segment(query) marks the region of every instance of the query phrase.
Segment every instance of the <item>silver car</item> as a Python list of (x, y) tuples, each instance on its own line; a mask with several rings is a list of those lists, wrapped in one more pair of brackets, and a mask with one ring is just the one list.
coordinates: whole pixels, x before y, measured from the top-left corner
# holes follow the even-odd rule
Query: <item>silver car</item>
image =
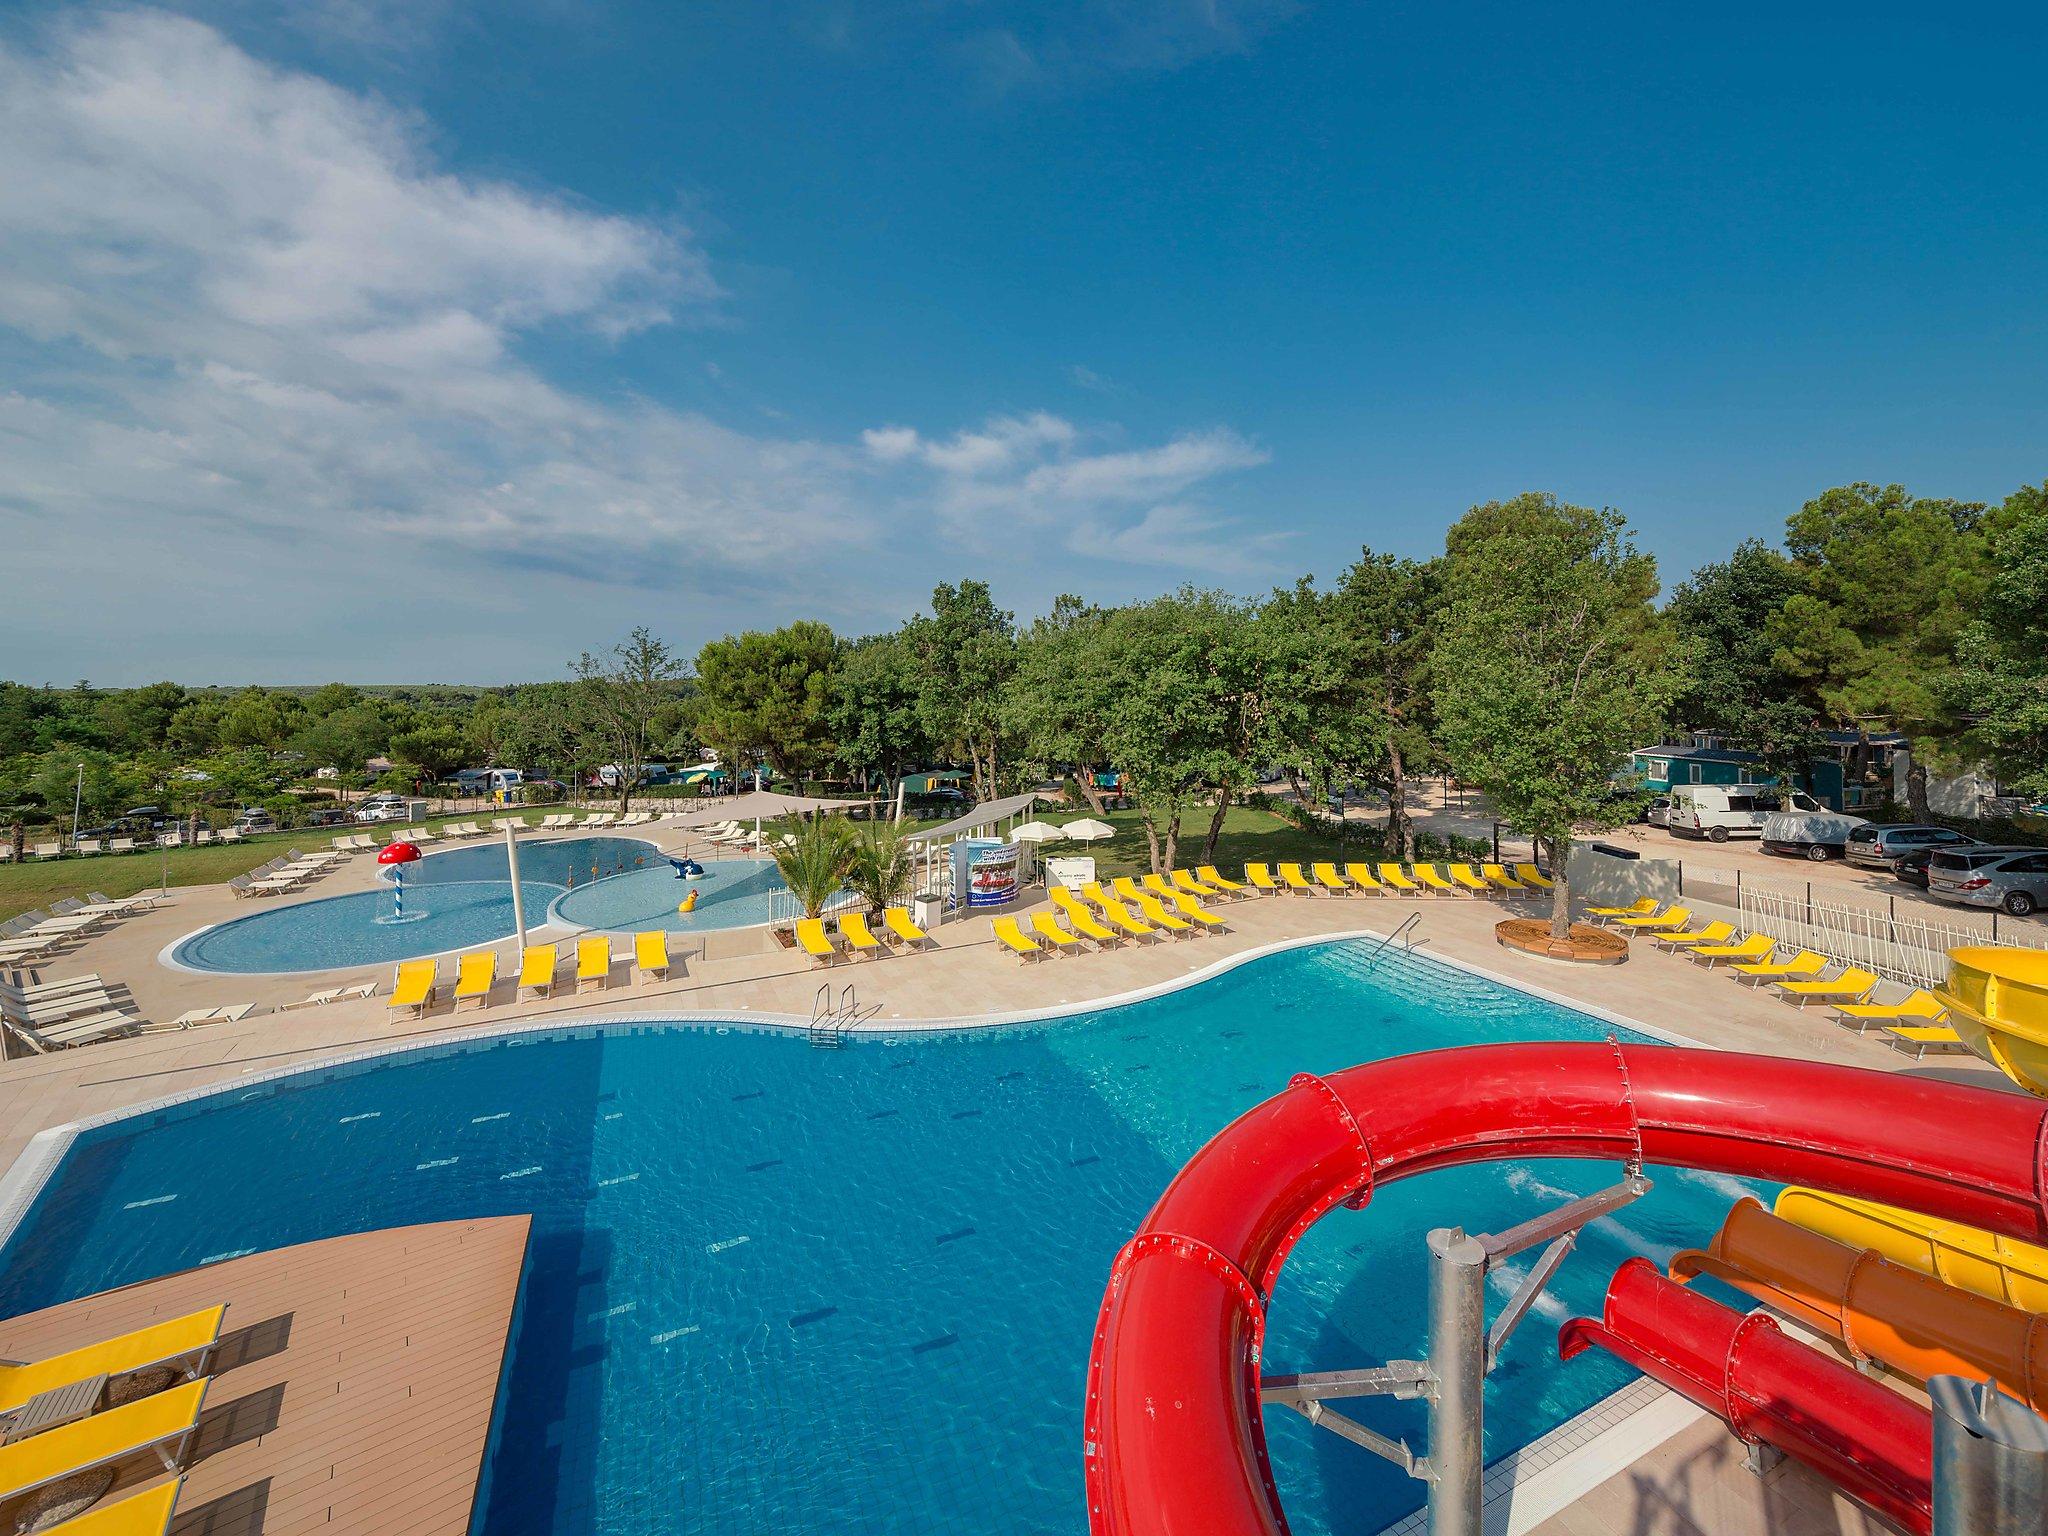
[(1911, 849), (1923, 847), (1945, 848), (1977, 844), (1980, 840), (1944, 827), (1929, 825), (1888, 826), (1872, 824), (1853, 828), (1846, 841), (1845, 856), (1850, 864), (1893, 871), (1899, 857)]
[(1929, 859), (1928, 894), (1940, 900), (1983, 908), (1998, 908), (2013, 916), (2027, 916), (2048, 905), (2048, 849), (1977, 846), (1936, 851)]

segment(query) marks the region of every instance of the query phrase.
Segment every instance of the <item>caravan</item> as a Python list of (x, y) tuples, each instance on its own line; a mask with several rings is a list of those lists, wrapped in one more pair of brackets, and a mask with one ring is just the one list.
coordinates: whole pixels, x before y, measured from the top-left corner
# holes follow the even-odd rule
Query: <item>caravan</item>
[(1761, 837), (1766, 819), (1782, 811), (1816, 813), (1826, 809), (1803, 791), (1783, 791), (1773, 786), (1684, 784), (1672, 787), (1664, 824), (1670, 832), (1683, 836), (1702, 837), (1717, 843), (1736, 837)]

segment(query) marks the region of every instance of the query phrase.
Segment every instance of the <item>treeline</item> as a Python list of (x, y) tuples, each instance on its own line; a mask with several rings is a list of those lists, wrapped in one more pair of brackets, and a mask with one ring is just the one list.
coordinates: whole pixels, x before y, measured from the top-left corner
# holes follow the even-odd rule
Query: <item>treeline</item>
[(187, 691), (169, 683), (128, 690), (0, 688), (0, 805), (69, 809), (78, 763), (86, 760), (89, 806), (175, 798), (182, 775), (202, 771), (214, 799), (240, 775), (270, 782), (329, 765), (357, 783), (365, 758), (390, 757), (394, 782), (437, 778), (459, 766), (498, 763), (575, 780), (604, 763), (627, 768), (712, 747), (727, 764), (764, 764), (784, 779), (888, 783), (913, 770), (957, 763), (983, 798), (1061, 773), (1094, 797), (1096, 773), (1121, 772), (1163, 865), (1193, 836), (1209, 852), (1227, 810), (1276, 768), (1311, 802), (1336, 784), (1363, 783), (1389, 796), (1392, 843), (1411, 851), (1404, 787), (1417, 775), (1446, 771), (1487, 792), (1523, 831), (1562, 841), (1576, 825), (1626, 813), (1611, 778), (1629, 748), (1686, 729), (1714, 729), (1796, 782), (1828, 728), (1904, 731), (1913, 739), (1915, 770), (1987, 761), (2020, 792), (2048, 794), (2048, 487), (2025, 487), (1995, 506), (1913, 496), (1897, 486), (1853, 485), (1824, 492), (1790, 516), (1781, 545), (1750, 541), (1685, 579), (1660, 607), (1658, 571), (1618, 515), (1531, 494), (1474, 508), (1448, 530), (1442, 554), (1414, 561), (1369, 550), (1325, 586), (1309, 578), (1253, 599), (1193, 588), (1114, 608), (1068, 596), (1022, 625), (979, 580), (938, 586), (929, 609), (886, 633), (846, 639), (813, 620), (713, 640), (688, 664), (647, 632), (571, 664), (564, 681), (492, 689)]

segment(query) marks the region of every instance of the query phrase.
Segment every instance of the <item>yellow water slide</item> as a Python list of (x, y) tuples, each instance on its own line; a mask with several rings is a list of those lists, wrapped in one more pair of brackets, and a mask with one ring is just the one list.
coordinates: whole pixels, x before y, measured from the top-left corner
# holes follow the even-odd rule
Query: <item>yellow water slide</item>
[(1885, 1204), (1789, 1185), (1776, 1197), (1775, 1215), (1852, 1247), (1872, 1249), (1892, 1261), (1940, 1279), (1953, 1286), (2033, 1312), (2048, 1312), (2048, 1249)]
[(2016, 1084), (2037, 1095), (2048, 1098), (2048, 950), (1984, 946), (1950, 950), (1948, 983), (1935, 994), (1948, 1008), (1949, 1022), (1969, 1049), (2001, 1068)]
[(1947, 1284), (1932, 1276), (1891, 1261), (1871, 1249), (1845, 1245), (1774, 1215), (1752, 1198), (1735, 1204), (1708, 1249), (1683, 1251), (1671, 1261), (1671, 1276), (1679, 1281), (1707, 1273), (1840, 1342), (1857, 1358), (1874, 1360), (1920, 1383), (1939, 1373), (1991, 1379), (2039, 1412), (2048, 1409), (2048, 1318)]

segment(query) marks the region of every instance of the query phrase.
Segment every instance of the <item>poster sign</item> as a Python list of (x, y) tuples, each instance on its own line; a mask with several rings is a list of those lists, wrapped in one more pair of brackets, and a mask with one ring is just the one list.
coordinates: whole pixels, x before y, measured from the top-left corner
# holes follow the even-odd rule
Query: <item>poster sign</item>
[(962, 839), (954, 844), (954, 875), (956, 900), (971, 908), (1006, 905), (1017, 899), (1021, 850), (1019, 845), (986, 839)]

